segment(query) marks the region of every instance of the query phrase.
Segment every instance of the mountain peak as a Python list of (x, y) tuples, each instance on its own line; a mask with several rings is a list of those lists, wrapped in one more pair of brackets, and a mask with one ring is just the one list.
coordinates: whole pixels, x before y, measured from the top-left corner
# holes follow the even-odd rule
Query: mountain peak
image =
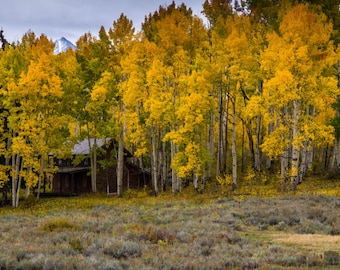
[(61, 38), (55, 41), (54, 55), (55, 54), (59, 54), (63, 52), (66, 52), (70, 47), (72, 50), (76, 50), (76, 46), (71, 42), (64, 37), (61, 37)]

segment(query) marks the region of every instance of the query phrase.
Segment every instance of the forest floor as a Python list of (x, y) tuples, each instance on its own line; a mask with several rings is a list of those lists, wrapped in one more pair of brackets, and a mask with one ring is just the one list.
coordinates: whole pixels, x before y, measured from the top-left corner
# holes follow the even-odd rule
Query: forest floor
[[(19, 209), (0, 208), (0, 269), (340, 269), (340, 180), (311, 181), (301, 186), (295, 194), (275, 192), (262, 185), (253, 185), (241, 194), (216, 191), (218, 187), (208, 186), (204, 194), (195, 194), (189, 186), (181, 194), (173, 195), (169, 191), (161, 194), (156, 198), (143, 191), (126, 191), (123, 198), (109, 197), (104, 195), (63, 198), (55, 198), (21, 201)], [(258, 196), (253, 195), (254, 191)]]

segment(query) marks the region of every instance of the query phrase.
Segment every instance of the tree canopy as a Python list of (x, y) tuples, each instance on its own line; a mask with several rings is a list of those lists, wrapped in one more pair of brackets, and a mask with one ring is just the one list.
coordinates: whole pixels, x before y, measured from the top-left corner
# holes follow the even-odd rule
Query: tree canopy
[[(23, 181), (27, 189), (40, 187), (42, 179), (55, 172), (56, 167), (49, 158), (50, 152), (61, 157), (69, 155), (72, 143), (85, 138), (115, 138), (120, 144), (117, 156), (118, 178), (122, 176), (123, 145), (136, 155), (135, 162), (150, 171), (155, 195), (170, 184), (174, 193), (180, 192), (186, 183), (192, 182), (194, 189), (203, 191), (206, 183), (231, 178), (233, 188), (237, 188), (249, 171), (279, 174), (282, 186), (295, 190), (306, 174), (316, 171), (334, 171), (340, 165), (339, 132), (339, 110), (338, 99), (340, 92), (339, 6), (337, 1), (288, 1), (249, 0), (236, 9), (229, 1), (206, 0), (202, 5), (208, 26), (184, 4), (164, 6), (146, 16), (140, 31), (136, 33), (132, 21), (122, 13), (110, 29), (100, 28), (97, 37), (91, 33), (84, 33), (77, 42), (77, 50), (53, 55), (53, 42), (43, 35), (37, 38), (33, 32), (27, 32), (17, 44), (8, 44), (1, 29), (0, 72), (0, 186), (11, 183), (13, 206), (17, 206), (20, 187)], [(95, 147), (91, 153), (92, 188), (95, 193), (96, 151)]]

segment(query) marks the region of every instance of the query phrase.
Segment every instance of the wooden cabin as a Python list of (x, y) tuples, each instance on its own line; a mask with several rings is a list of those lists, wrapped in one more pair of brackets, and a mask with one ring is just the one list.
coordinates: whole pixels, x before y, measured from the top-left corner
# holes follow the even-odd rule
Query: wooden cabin
[[(86, 139), (75, 145), (72, 152), (73, 157), (68, 159), (59, 159), (55, 160), (56, 164), (59, 168), (52, 181), (52, 193), (61, 195), (91, 193), (92, 191), (90, 169), (90, 159), (89, 157), (91, 144), (91, 150), (94, 144), (94, 139), (90, 139), (90, 145), (88, 139)], [(96, 144), (98, 148), (97, 163), (97, 192), (110, 194), (117, 192), (117, 177), (116, 164), (117, 142), (111, 139), (96, 139)], [(124, 148), (123, 189), (136, 189), (148, 186), (151, 182), (151, 177), (150, 173), (143, 170), (129, 161), (134, 156)], [(75, 167), (73, 164), (73, 160), (81, 160)]]

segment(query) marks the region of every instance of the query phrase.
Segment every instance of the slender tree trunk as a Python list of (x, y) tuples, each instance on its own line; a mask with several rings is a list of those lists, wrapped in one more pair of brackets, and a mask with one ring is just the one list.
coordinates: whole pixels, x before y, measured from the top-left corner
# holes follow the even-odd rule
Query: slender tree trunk
[[(257, 116), (256, 127), (256, 141), (255, 156), (254, 169), (257, 171), (261, 171), (261, 151), (260, 147), (261, 143), (261, 129), (262, 119), (261, 115), (259, 115)], [(258, 86), (258, 94), (261, 95), (262, 95), (262, 91), (263, 83), (262, 81), (259, 81)]]
[(123, 128), (122, 124), (120, 124), (119, 133), (118, 150), (117, 169), (117, 195), (118, 197), (122, 197), (123, 190), (123, 182), (124, 164), (124, 157), (123, 138)]
[(12, 182), (12, 207), (16, 207), (16, 197), (17, 179), (17, 165), (16, 165), (18, 162), (17, 157), (18, 159), (18, 155), (12, 154), (12, 165), (11, 163), (12, 169), (12, 174), (13, 174), (11, 178)]
[[(215, 119), (215, 115), (213, 114), (211, 114), (209, 127), (208, 128), (208, 140), (207, 147), (211, 156), (211, 157), (215, 157), (214, 142), (214, 131)], [(208, 169), (208, 177), (211, 178), (212, 176), (212, 165), (210, 162), (208, 165), (207, 171)]]
[(22, 158), (18, 155), (20, 154), (13, 154), (12, 157), (12, 170), (13, 174), (12, 179), (12, 206), (15, 208), (17, 208), (19, 204), (20, 189), (21, 185), (21, 180), (20, 171), (22, 168)]
[(287, 190), (288, 173), (289, 157), (289, 150), (286, 148), (285, 147), (283, 154), (280, 158), (281, 172), (281, 180), (282, 192), (286, 192)]
[(236, 134), (236, 95), (232, 103), (232, 115), (233, 119), (232, 124), (232, 186), (233, 190), (236, 189), (237, 185), (237, 157)]
[(330, 164), (330, 170), (333, 171), (334, 171), (336, 160), (336, 155), (338, 151), (338, 141), (335, 137), (334, 142), (332, 156)]
[[(302, 183), (303, 177), (305, 177), (307, 170), (307, 148), (309, 147), (309, 143), (308, 139), (304, 141), (303, 146), (303, 147), (300, 152), (301, 160), (301, 161), (298, 178), (297, 183), (300, 184)], [(307, 106), (306, 113), (307, 117), (308, 116), (310, 112), (309, 111), (309, 106)]]
[(194, 172), (193, 179), (193, 185), (195, 192), (198, 192), (198, 180), (199, 178), (197, 174), (195, 173)]
[[(286, 192), (288, 188), (288, 180), (289, 174), (288, 176), (289, 164), (289, 157), (290, 149), (286, 146), (285, 145), (284, 150), (282, 156), (280, 157), (281, 175), (281, 182), (282, 192)], [(283, 112), (283, 118), (285, 119), (288, 114), (288, 108), (286, 105), (283, 109), (282, 114)], [(273, 132), (274, 128), (274, 123), (272, 123), (269, 125), (273, 128), (271, 129)], [(290, 146), (292, 143), (292, 137), (290, 137)]]
[[(292, 145), (292, 151), (291, 172), (291, 188), (294, 192), (296, 189), (296, 187), (298, 183), (299, 163), (300, 150), (298, 146), (293, 141)], [(298, 136), (299, 131), (298, 130), (298, 125), (299, 117), (300, 111), (299, 113), (300, 107), (300, 103), (298, 100), (294, 100), (293, 103), (293, 107), (292, 118), (293, 116), (292, 122), (293, 120), (292, 139), (294, 140), (295, 137)]]
[(162, 142), (162, 160), (161, 164), (162, 168), (162, 191), (165, 192), (166, 190), (168, 174), (167, 172), (168, 170), (168, 166), (166, 148), (166, 142)]
[(96, 179), (97, 173), (96, 175), (97, 167), (96, 169), (97, 163), (97, 146), (96, 139), (94, 136), (93, 141), (93, 145), (91, 145), (91, 140), (89, 128), (89, 124), (87, 122), (86, 124), (88, 140), (88, 145), (90, 154), (91, 172), (91, 186), (92, 192), (96, 193)]
[(228, 98), (226, 101), (226, 105), (225, 116), (226, 114), (225, 123), (225, 151), (225, 160), (226, 172), (227, 170), (228, 157), (229, 147), (229, 113), (230, 103), (230, 99)]
[(155, 196), (158, 196), (158, 164), (157, 145), (156, 132), (155, 127), (152, 127), (151, 143), (152, 145), (152, 179), (153, 183), (154, 191)]
[(28, 198), (30, 194), (30, 187), (27, 186), (26, 189), (25, 197)]
[[(18, 183), (17, 187), (16, 202), (16, 206), (14, 207), (18, 207), (19, 205), (19, 201), (21, 186), (22, 176), (18, 175)], [(21, 159), (23, 158), (19, 159), (19, 172), (23, 170), (23, 159)]]
[(42, 155), (41, 160), (41, 164), (40, 164), (41, 166), (39, 174), (38, 186), (37, 195), (37, 199), (41, 198), (40, 197), (40, 193), (42, 178), (44, 174), (44, 158)]
[(299, 184), (302, 183), (303, 177), (305, 177), (307, 170), (307, 148), (309, 144), (308, 141), (305, 141), (302, 149), (301, 150), (300, 157), (301, 155), (301, 160), (299, 172), (298, 181), (297, 183)]
[(252, 121), (250, 121), (246, 127), (247, 137), (248, 135), (249, 147), (251, 157), (252, 167), (255, 168), (255, 160), (256, 160), (255, 156), (254, 143), (252, 131)]
[(223, 170), (222, 166), (223, 158), (223, 112), (224, 114), (223, 105), (222, 91), (222, 87), (223, 86), (219, 85), (218, 90), (218, 109), (219, 107), (218, 114), (219, 118), (218, 119), (218, 125), (217, 152), (217, 164), (216, 175), (218, 176), (223, 175)]
[(262, 119), (260, 115), (257, 116), (256, 129), (256, 143), (254, 161), (254, 169), (257, 171), (261, 171), (261, 152), (260, 148), (261, 142), (261, 119)]
[[(172, 186), (172, 193), (175, 194), (179, 191), (177, 189), (178, 183), (177, 183), (178, 181), (177, 174), (174, 169), (171, 170)], [(173, 141), (171, 141), (171, 159), (172, 161), (176, 153), (176, 147)]]
[[(272, 161), (270, 157), (266, 157), (266, 170), (269, 171), (271, 170)], [(268, 125), (268, 137), (274, 130), (274, 122), (270, 122)], [(274, 109), (272, 108), (270, 108), (269, 111), (270, 112)]]

